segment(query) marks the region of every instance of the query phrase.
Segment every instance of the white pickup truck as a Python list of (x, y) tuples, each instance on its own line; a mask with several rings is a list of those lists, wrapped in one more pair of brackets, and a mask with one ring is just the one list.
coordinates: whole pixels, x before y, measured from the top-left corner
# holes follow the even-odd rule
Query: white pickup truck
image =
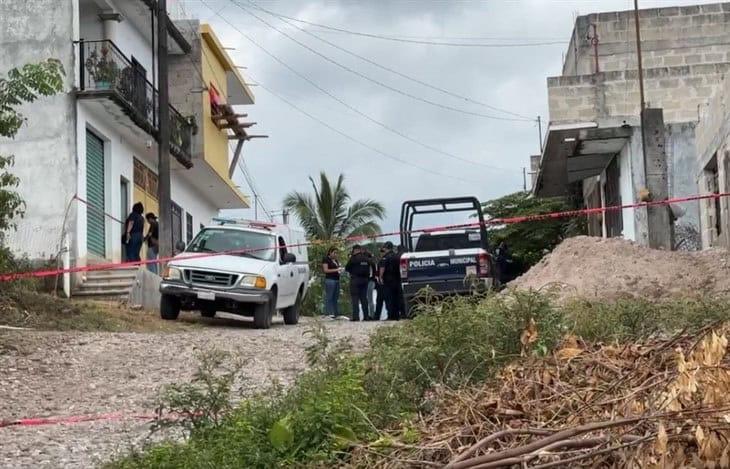
[(220, 224), (203, 228), (187, 247), (169, 263), (163, 274), (160, 290), (160, 311), (162, 319), (175, 320), (181, 311), (199, 310), (204, 317), (214, 317), (217, 311), (233, 313), (253, 318), (255, 327), (265, 329), (271, 326), (273, 317), (278, 311), (282, 314), (285, 324), (298, 324), (300, 309), (309, 281), (309, 268), (304, 234), (285, 225), (237, 220), (213, 219)]

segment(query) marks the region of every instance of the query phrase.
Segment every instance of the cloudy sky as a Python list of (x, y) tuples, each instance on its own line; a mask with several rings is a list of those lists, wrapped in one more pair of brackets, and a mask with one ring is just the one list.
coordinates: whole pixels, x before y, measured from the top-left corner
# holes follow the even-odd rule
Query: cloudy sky
[[(343, 172), (352, 198), (371, 198), (382, 202), (388, 211), (383, 230), (396, 229), (401, 202), (407, 199), (470, 195), (486, 200), (523, 189), (522, 167), (528, 165), (529, 155), (538, 153), (538, 128), (533, 120), (505, 120), (522, 116), (547, 120), (546, 78), (560, 74), (562, 57), (572, 32), (575, 14), (632, 9), (633, 0), (412, 1), (404, 0), (354, 1), (284, 0), (188, 0), (183, 2), (187, 15), (212, 24), (233, 57), (249, 81), (262, 84), (253, 88), (257, 103), (246, 111), (257, 124), (253, 132), (270, 135), (269, 139), (254, 140), (243, 146), (246, 166), (266, 209), (279, 212), (284, 195), (291, 190), (309, 191), (308, 177), (323, 171), (333, 178)], [(256, 7), (285, 16), (340, 29), (419, 41), (503, 45), (499, 47), (447, 46), (393, 41), (349, 34), (275, 16)], [(472, 101), (465, 100), (406, 79), (353, 56), (322, 41), (317, 37), (387, 68)], [(642, 8), (710, 2), (673, 0), (640, 0)], [(235, 177), (245, 194), (253, 193), (241, 173)], [(505, 47), (524, 43), (542, 43), (527, 47)]]

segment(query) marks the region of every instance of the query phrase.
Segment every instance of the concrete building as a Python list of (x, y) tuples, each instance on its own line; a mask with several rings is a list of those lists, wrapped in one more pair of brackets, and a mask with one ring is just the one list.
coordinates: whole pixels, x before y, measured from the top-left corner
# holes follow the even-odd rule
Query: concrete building
[[(158, 213), (157, 192), (157, 135), (159, 126), (157, 104), (157, 49), (155, 0), (35, 0), (31, 2), (2, 2), (0, 14), (0, 74), (23, 64), (51, 58), (60, 59), (66, 71), (65, 92), (21, 109), (28, 121), (13, 141), (0, 141), (0, 153), (16, 155), (16, 165), (12, 171), (22, 180), (19, 190), (27, 205), (25, 219), (19, 220), (17, 233), (9, 233), (10, 248), (33, 259), (50, 259), (64, 252), (65, 264), (75, 266), (123, 260), (122, 225), (134, 202), (143, 202), (146, 211)], [(196, 87), (174, 88), (174, 79), (198, 74), (201, 63), (200, 39), (206, 32), (196, 28), (187, 31), (170, 21), (168, 31), (168, 58), (172, 62), (171, 129), (171, 187), (174, 242), (190, 240), (202, 224), (207, 224), (222, 208), (248, 208), (248, 200), (233, 185), (228, 170), (229, 155), (226, 129), (211, 132), (205, 117), (207, 92), (200, 82)], [(234, 93), (233, 104), (252, 104), (254, 99), (240, 75), (227, 77), (232, 64), (219, 43), (211, 49), (211, 67), (223, 68), (229, 89), (218, 90), (222, 98)], [(66, 289), (84, 290), (85, 276), (66, 279)], [(92, 288), (85, 291), (96, 292), (97, 278)], [(197, 97), (186, 102), (184, 96)]]
[[(643, 129), (647, 139), (646, 151), (642, 139), (634, 12), (626, 11), (593, 14), (577, 17), (570, 44), (566, 53), (561, 76), (547, 78), (550, 120), (533, 192), (539, 196), (578, 195), (588, 207), (630, 204), (643, 200), (647, 190), (653, 200), (698, 194), (695, 144), (700, 116), (712, 97), (722, 85), (730, 66), (730, 3), (708, 5), (647, 9), (639, 12), (643, 59), (645, 99), (651, 117), (648, 122), (653, 130)], [(590, 217), (590, 234), (602, 236), (620, 236), (648, 245), (658, 245), (652, 241), (652, 229), (662, 240), (661, 247), (677, 247), (671, 243), (672, 217), (668, 211), (642, 208), (623, 210)], [(682, 204), (682, 213), (672, 228), (683, 236), (698, 237), (700, 228), (700, 203)], [(662, 221), (648, 220), (657, 215)], [(696, 239), (684, 243), (690, 246)]]

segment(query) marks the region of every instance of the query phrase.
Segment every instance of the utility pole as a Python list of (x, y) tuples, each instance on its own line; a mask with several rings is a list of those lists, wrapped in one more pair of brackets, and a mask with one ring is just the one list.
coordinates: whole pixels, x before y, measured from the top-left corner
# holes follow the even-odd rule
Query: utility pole
[(645, 104), (642, 61), (641, 46), (640, 30), (639, 13), (638, 0), (634, 0), (634, 9), (635, 27), (636, 39), (637, 55), (638, 73), (640, 97), (640, 111), (643, 112)]
[(542, 154), (543, 150), (542, 132), (541, 127), (541, 116), (537, 115), (537, 121), (539, 137), (539, 142), (540, 154)]
[(173, 251), (173, 244), (170, 169), (170, 121), (168, 76), (167, 25), (168, 21), (167, 10), (167, 0), (158, 0), (157, 23), (157, 38), (158, 52), (157, 57), (158, 85), (158, 188), (159, 214), (160, 218), (159, 231), (159, 256), (163, 258), (171, 256)]
[(255, 192), (254, 195), (254, 205), (255, 215), (254, 220), (258, 220), (258, 196)]
[(283, 224), (288, 225), (289, 221), (289, 214), (288, 210), (284, 209), (282, 212), (282, 218)]
[(522, 168), (523, 178), (523, 191), (526, 191), (527, 189), (527, 182), (526, 175), (527, 177), (526, 167), (524, 167)]

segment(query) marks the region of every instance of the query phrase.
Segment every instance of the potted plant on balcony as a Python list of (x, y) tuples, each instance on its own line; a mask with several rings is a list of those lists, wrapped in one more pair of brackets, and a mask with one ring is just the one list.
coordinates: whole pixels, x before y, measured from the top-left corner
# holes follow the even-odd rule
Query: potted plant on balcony
[(87, 70), (93, 79), (95, 84), (95, 89), (110, 89), (118, 77), (120, 72), (118, 66), (109, 53), (109, 48), (105, 46), (101, 46), (100, 53), (96, 49), (90, 54), (85, 63)]

